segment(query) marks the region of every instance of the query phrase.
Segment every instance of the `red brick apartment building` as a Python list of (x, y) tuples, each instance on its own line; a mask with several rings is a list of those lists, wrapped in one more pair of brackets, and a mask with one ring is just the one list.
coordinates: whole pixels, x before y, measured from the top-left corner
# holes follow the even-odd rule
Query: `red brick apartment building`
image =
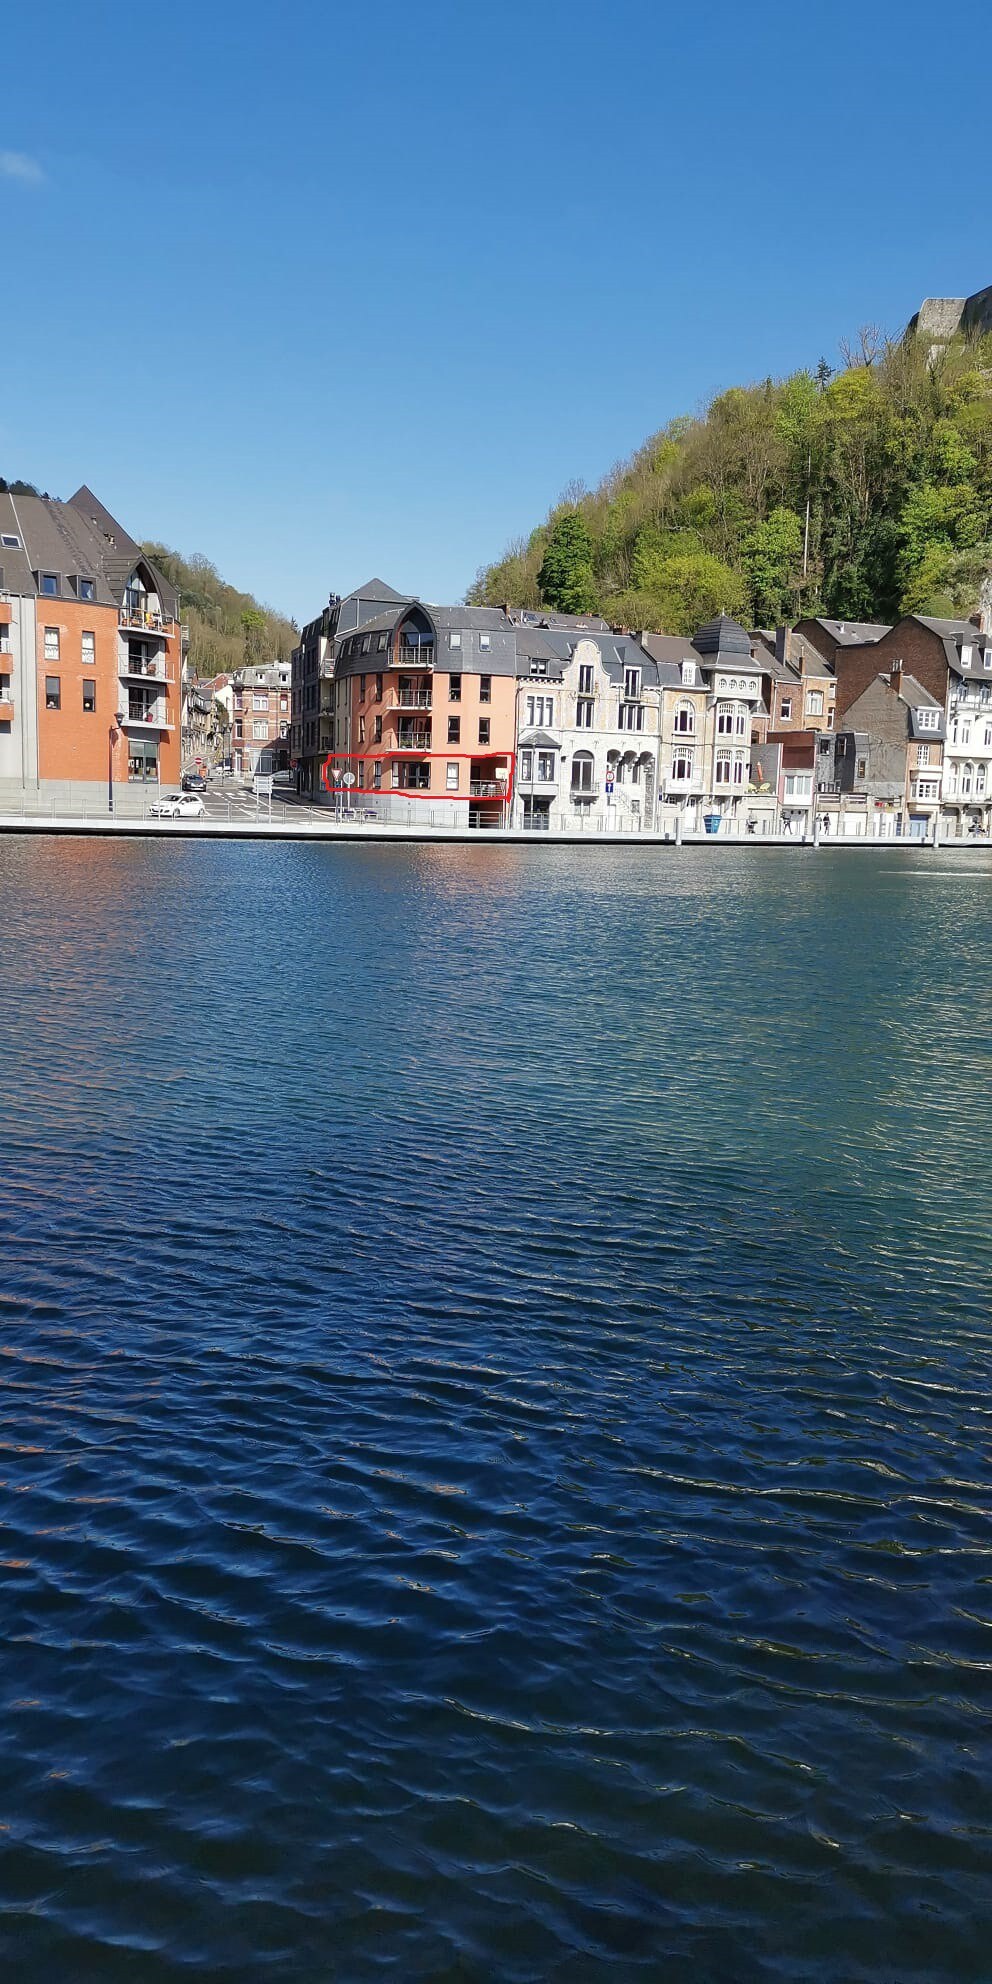
[(178, 593), (85, 485), (67, 502), (0, 492), (0, 794), (8, 803), (22, 792), (66, 800), (106, 794), (109, 805), (116, 789), (175, 782), (179, 775), (182, 648)]

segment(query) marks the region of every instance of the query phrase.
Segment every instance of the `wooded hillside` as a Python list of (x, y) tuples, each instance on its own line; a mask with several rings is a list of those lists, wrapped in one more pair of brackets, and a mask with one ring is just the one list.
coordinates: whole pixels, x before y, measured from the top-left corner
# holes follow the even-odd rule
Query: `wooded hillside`
[(222, 580), (214, 565), (199, 553), (187, 558), (162, 545), (147, 541), (142, 547), (181, 592), (183, 618), (190, 626), (190, 665), (200, 679), (272, 659), (288, 660), (299, 633), (292, 622)]
[(823, 360), (817, 370), (721, 393), (701, 416), (675, 419), (592, 492), (571, 488), (529, 538), (511, 545), (500, 560), (481, 571), (469, 597), (476, 603), (600, 611), (617, 624), (687, 633), (722, 609), (752, 625), (770, 625), (814, 612), (858, 620), (891, 620), (902, 610), (947, 615), (971, 612), (992, 565), (992, 340), (956, 339), (937, 353), (917, 339), (886, 343), (864, 332), (859, 357), (834, 374)]

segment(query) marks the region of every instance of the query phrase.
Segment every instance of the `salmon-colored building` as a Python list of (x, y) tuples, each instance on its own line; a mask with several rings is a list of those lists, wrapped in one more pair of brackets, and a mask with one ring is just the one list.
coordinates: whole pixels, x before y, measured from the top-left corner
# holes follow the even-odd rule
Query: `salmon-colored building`
[(122, 791), (175, 783), (179, 776), (182, 648), (178, 593), (85, 486), (68, 502), (0, 492), (0, 793), (8, 803), (22, 793), (69, 803), (105, 798), (110, 809)]
[(433, 606), (395, 596), (386, 603), (378, 581), (339, 602), (333, 667), (332, 746), (324, 760), (323, 793), (339, 804), (374, 812), (378, 818), (484, 827), (505, 824), (512, 795), (516, 708), (516, 646), (513, 626), (501, 609)]

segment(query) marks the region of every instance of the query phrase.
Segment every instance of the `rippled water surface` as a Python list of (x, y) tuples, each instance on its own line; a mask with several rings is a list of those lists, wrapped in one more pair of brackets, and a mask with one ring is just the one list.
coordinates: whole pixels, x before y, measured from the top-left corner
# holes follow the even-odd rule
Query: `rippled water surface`
[(8, 1975), (34, 1981), (427, 1979), (959, 1980), (989, 1978), (990, 1773), (990, 867), (986, 858), (917, 852), (249, 846), (2, 840), (2, 1178), (0, 1941)]

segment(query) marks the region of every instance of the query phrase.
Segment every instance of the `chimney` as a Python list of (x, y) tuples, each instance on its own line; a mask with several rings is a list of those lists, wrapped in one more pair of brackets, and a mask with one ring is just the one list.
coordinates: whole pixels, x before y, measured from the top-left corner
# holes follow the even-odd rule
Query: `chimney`
[(779, 664), (792, 663), (796, 657), (797, 649), (797, 644), (793, 630), (787, 626), (776, 627), (775, 634), (775, 654), (776, 660)]
[(890, 685), (897, 695), (901, 695), (903, 680), (903, 661), (900, 659), (892, 664), (889, 673), (889, 679)]

